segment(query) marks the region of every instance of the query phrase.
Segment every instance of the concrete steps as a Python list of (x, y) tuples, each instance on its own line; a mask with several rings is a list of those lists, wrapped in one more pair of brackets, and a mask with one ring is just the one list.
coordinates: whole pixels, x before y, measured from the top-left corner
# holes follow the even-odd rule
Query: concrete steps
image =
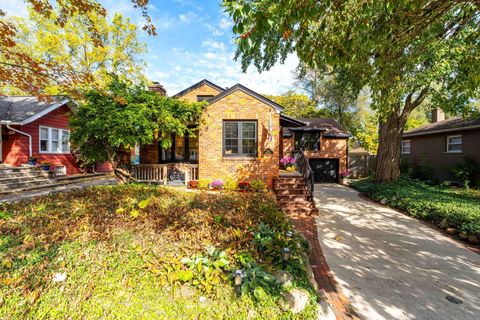
[(283, 177), (281, 176), (274, 180), (274, 191), (276, 195), (279, 206), (288, 214), (302, 214), (313, 215), (318, 213), (315, 203), (309, 199), (309, 193), (305, 185), (303, 178), (287, 176)]
[(0, 196), (4, 196), (18, 193), (22, 193), (44, 189), (54, 189), (63, 186), (97, 180), (103, 180), (109, 177), (107, 174), (97, 173), (58, 177), (54, 179), (50, 178), (48, 172), (32, 167), (12, 167), (2, 166), (0, 169)]

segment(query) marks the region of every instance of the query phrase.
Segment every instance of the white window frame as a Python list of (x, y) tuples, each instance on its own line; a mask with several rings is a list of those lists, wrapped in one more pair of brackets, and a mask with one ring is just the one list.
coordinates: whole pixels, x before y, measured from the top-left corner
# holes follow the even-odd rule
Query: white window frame
[[(402, 140), (401, 149), (401, 154), (410, 154), (411, 152), (411, 140)], [(408, 149), (408, 153), (405, 149), (404, 143), (406, 143), (407, 141), (409, 146)]]
[[(64, 165), (55, 165), (55, 174), (58, 175), (66, 175), (66, 166)], [(57, 170), (60, 168), (62, 168), (61, 170)]]
[[(446, 152), (449, 153), (462, 153), (463, 151), (463, 146), (462, 148), (463, 143), (463, 139), (462, 135), (448, 135), (446, 141)], [(459, 138), (461, 139), (460, 143), (450, 143), (450, 139), (452, 138)], [(460, 145), (461, 149), (459, 150), (450, 150), (450, 146), (452, 145)]]
[[(70, 138), (70, 130), (62, 128), (49, 127), (45, 126), (39, 126), (39, 136), (38, 140), (39, 152), (41, 154), (70, 154), (70, 141), (68, 141), (67, 147), (67, 151), (62, 151), (62, 146), (63, 136), (65, 132), (67, 133)], [(48, 130), (47, 147), (47, 151), (42, 151), (41, 148), (41, 132), (42, 128)], [(52, 150), (52, 130), (58, 130), (59, 135), (58, 138), (58, 149), (56, 150)]]

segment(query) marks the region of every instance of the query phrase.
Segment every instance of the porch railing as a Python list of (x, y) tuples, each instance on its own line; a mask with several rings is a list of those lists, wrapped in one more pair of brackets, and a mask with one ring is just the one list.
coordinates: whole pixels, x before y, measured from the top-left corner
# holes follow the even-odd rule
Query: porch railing
[(313, 171), (310, 166), (308, 160), (305, 156), (303, 152), (304, 151), (294, 151), (293, 154), (295, 161), (297, 169), (302, 176), (305, 184), (306, 185), (310, 200), (313, 199), (314, 185), (314, 178)]
[(169, 180), (169, 175), (172, 170), (178, 170), (184, 174), (184, 183), (187, 184), (191, 180), (198, 180), (198, 164), (140, 164), (132, 166), (132, 174), (135, 179), (140, 182), (153, 182), (167, 184)]

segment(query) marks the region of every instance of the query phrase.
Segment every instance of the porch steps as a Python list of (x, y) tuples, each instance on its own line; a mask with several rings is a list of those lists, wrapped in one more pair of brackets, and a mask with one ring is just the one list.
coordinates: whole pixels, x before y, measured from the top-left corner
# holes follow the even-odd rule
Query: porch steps
[(22, 193), (37, 190), (46, 189), (46, 190), (58, 188), (59, 187), (83, 182), (99, 180), (104, 180), (109, 177), (107, 174), (99, 173), (88, 174), (60, 177), (54, 179), (48, 178), (48, 173), (37, 168), (27, 167), (14, 168), (8, 167), (0, 167), (0, 197), (17, 193)]
[(274, 191), (276, 195), (279, 206), (288, 214), (301, 214), (314, 215), (318, 213), (315, 203), (309, 199), (309, 193), (302, 177), (297, 177), (289, 175), (290, 176), (281, 176), (274, 180)]

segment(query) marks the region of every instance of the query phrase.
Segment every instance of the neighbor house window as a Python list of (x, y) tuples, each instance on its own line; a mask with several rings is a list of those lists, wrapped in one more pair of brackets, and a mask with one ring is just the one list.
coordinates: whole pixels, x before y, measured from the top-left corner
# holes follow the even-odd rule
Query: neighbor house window
[(295, 132), (295, 150), (310, 151), (319, 151), (320, 149), (320, 133), (318, 132)]
[(58, 175), (66, 175), (66, 167), (63, 165), (55, 165), (55, 174)]
[(462, 136), (460, 135), (455, 135), (453, 136), (448, 136), (447, 139), (447, 152), (454, 153), (458, 153), (462, 152)]
[(199, 102), (203, 101), (207, 101), (213, 97), (215, 96), (211, 95), (197, 95), (197, 101)]
[(404, 154), (410, 154), (411, 150), (411, 144), (410, 140), (403, 140), (402, 142), (401, 149), (401, 153)]
[(257, 152), (257, 121), (224, 121), (223, 126), (223, 152), (225, 156), (256, 156)]
[(39, 147), (40, 153), (70, 153), (70, 145), (69, 140), (70, 134), (68, 130), (46, 127), (41, 126), (40, 128)]

